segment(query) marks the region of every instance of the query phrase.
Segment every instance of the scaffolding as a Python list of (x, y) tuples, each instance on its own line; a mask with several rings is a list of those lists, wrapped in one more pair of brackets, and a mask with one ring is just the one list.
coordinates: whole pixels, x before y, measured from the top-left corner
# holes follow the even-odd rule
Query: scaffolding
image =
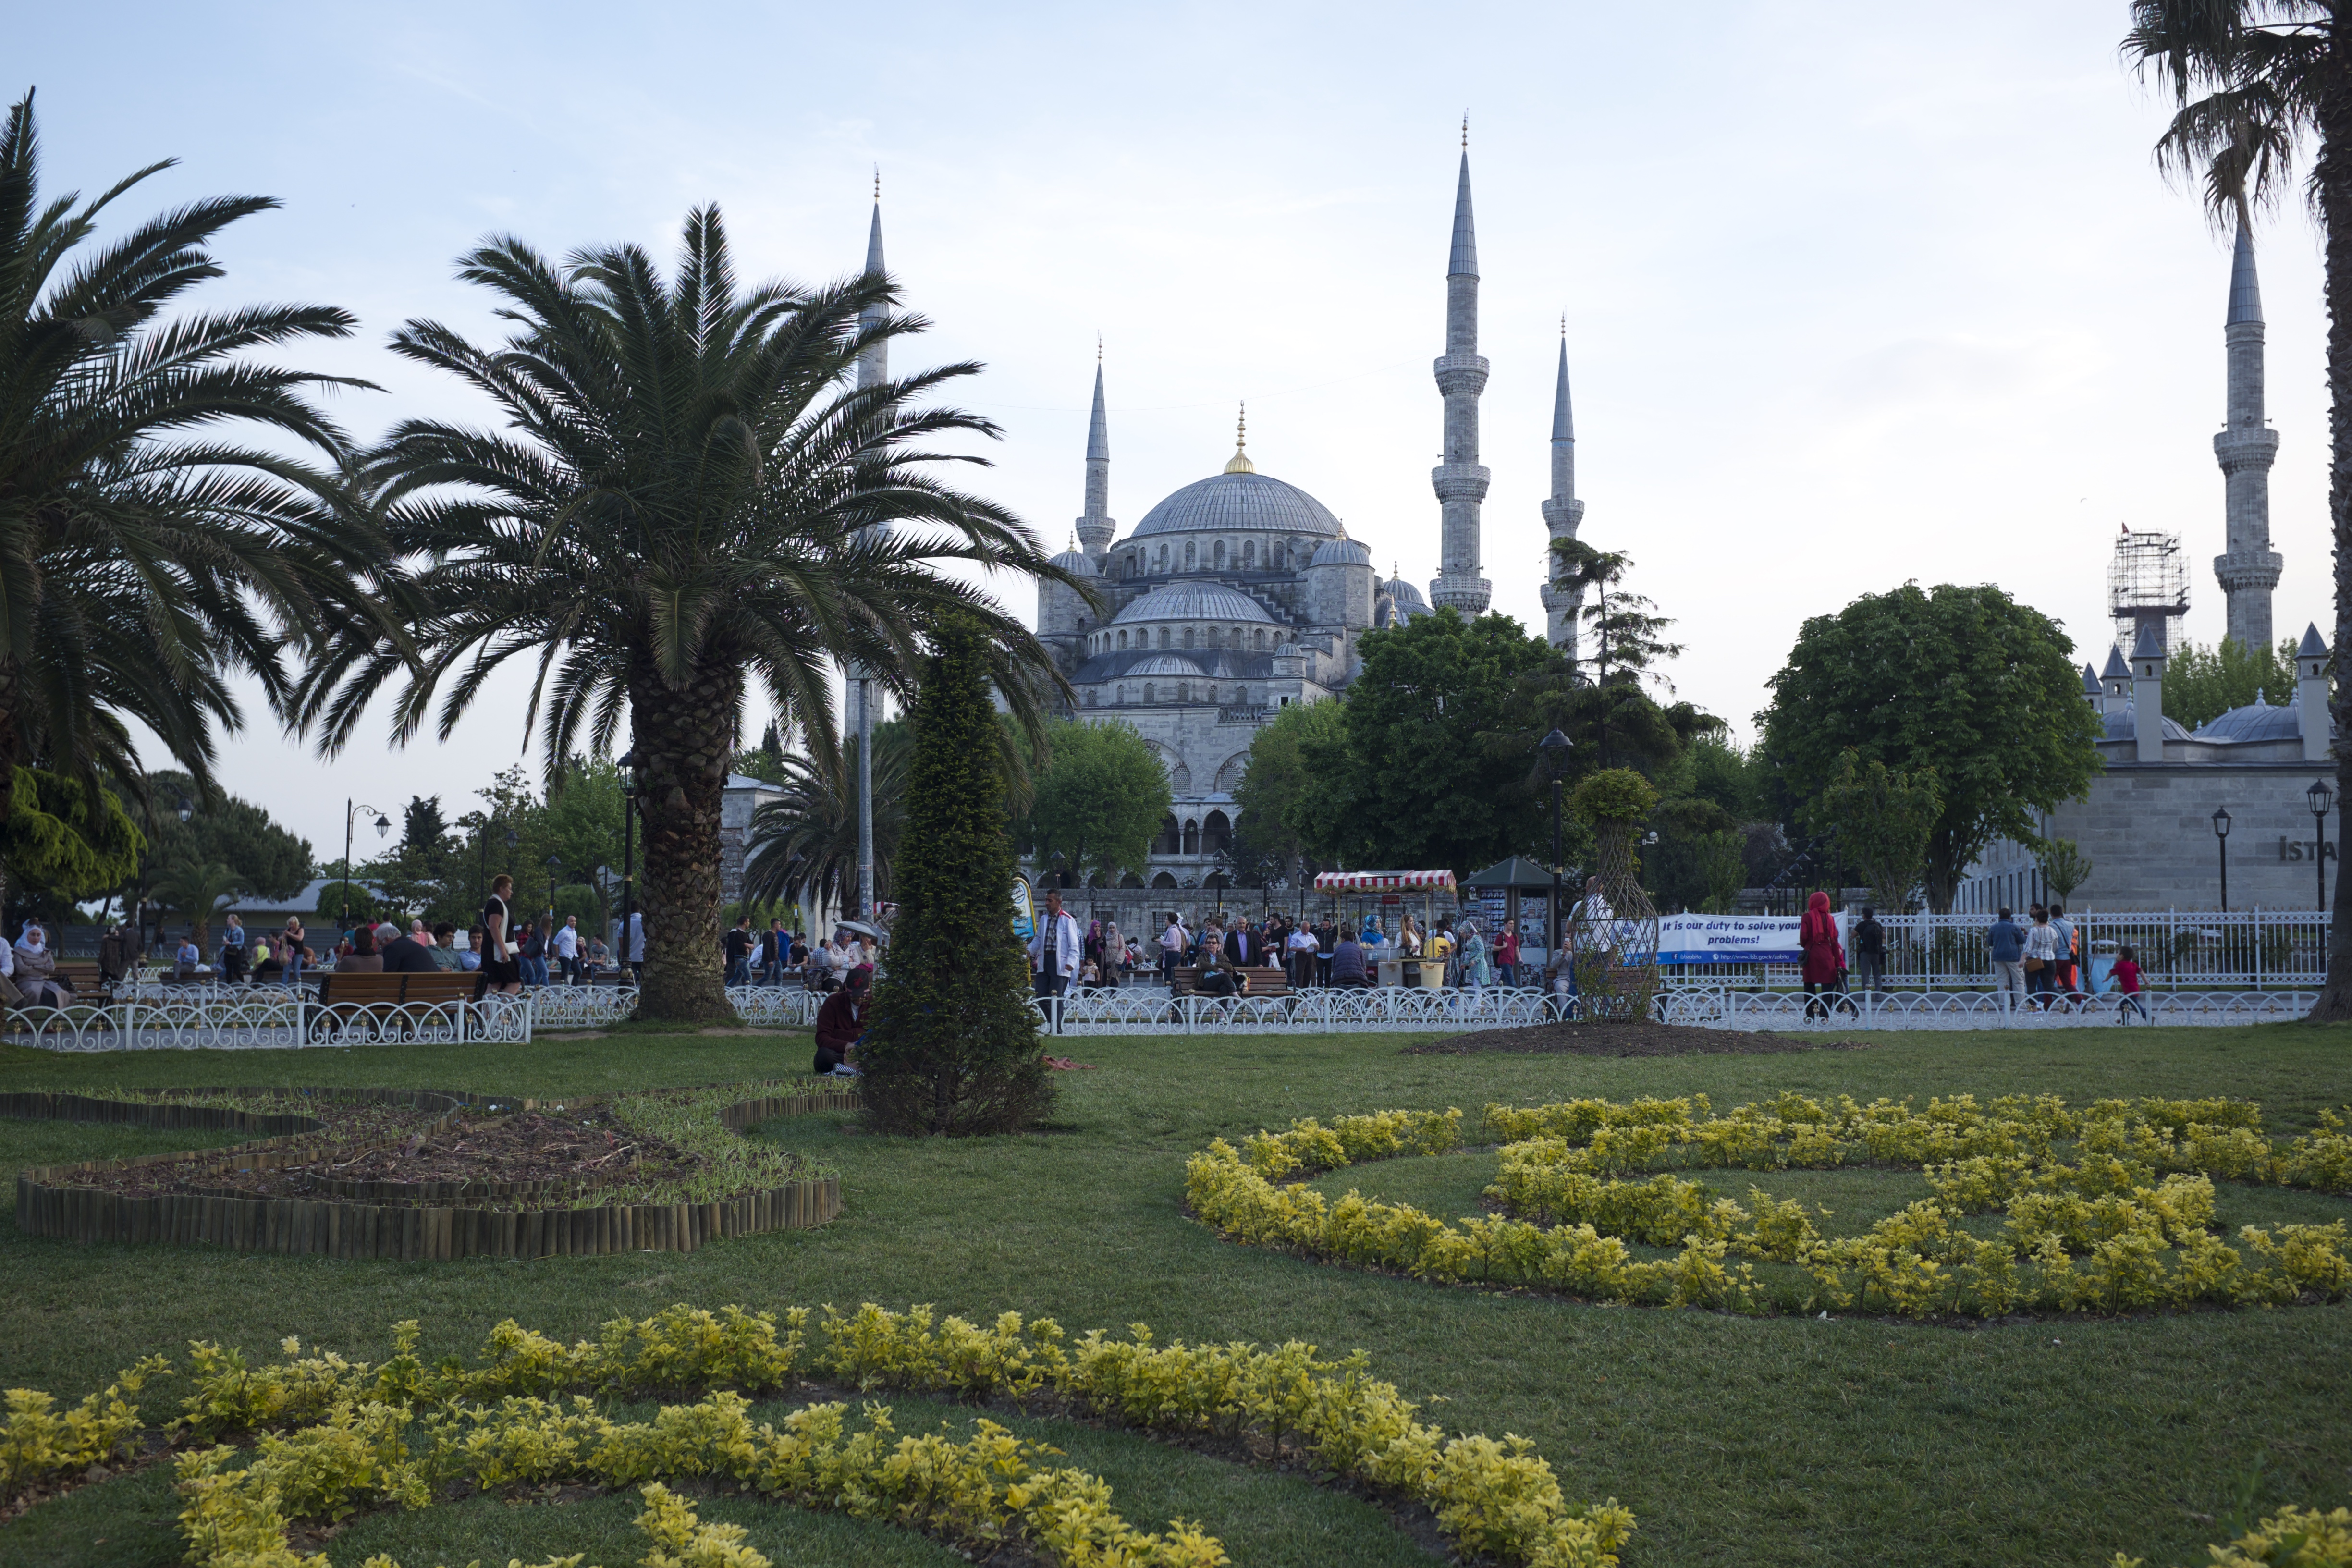
[(2189, 609), (2189, 575), (2179, 534), (2131, 531), (2126, 524), (2116, 544), (2108, 573), (2108, 599), (2118, 647), (2129, 658), (2144, 627), (2152, 628), (2160, 648), (2169, 652), (2172, 638), (2171, 623)]

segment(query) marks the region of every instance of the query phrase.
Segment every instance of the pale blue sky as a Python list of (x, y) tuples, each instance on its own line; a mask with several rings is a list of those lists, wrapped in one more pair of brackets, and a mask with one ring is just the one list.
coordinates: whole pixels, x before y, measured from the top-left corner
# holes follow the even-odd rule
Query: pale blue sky
[[(1806, 3), (1671, 6), (943, 6), (104, 5), (41, 8), (13, 28), (11, 92), (37, 84), (51, 189), (94, 188), (160, 155), (183, 161), (131, 204), (142, 212), (200, 193), (266, 192), (287, 205), (233, 232), (212, 304), (263, 297), (337, 302), (362, 317), (361, 339), (309, 359), (385, 384), (339, 407), (363, 436), (408, 413), (467, 411), (456, 389), (385, 354), (383, 334), (413, 314), (487, 331), (481, 302), (451, 280), (451, 258), (488, 231), (510, 230), (548, 249), (633, 238), (667, 256), (689, 205), (721, 203), (746, 275), (834, 276), (860, 261), (874, 163), (882, 164), (888, 261), (937, 330), (901, 358), (985, 360), (965, 399), (1006, 426), (985, 484), (1060, 548), (1080, 507), (1085, 407), (1097, 331), (1107, 342), (1115, 515), (1129, 527), (1163, 494), (1223, 465), (1243, 397), (1258, 467), (1316, 493), (1387, 563), (1424, 583), (1436, 567), (1437, 353), (1459, 117), (1469, 110), (1484, 285), (1486, 563), (1499, 608), (1538, 626), (1550, 381), (1563, 310), (1576, 388), (1585, 538), (1635, 555), (1639, 587), (1681, 621), (1680, 691), (1747, 731), (1801, 620), (1906, 580), (1995, 582), (2065, 621), (2088, 658), (2105, 657), (2104, 568), (2117, 523), (2184, 531), (2194, 568), (2191, 637), (2219, 635), (2222, 485), (2209, 444), (2221, 416), (2226, 249), (2148, 162), (2164, 111), (2117, 65), (2123, 5), (1983, 4), (1966, 9)], [(2322, 314), (2311, 229), (2293, 210), (2261, 232), (2273, 418), (2283, 437), (2272, 506), (2283, 635), (2326, 616)], [(388, 751), (379, 724), (332, 764), (261, 730), (226, 747), (223, 777), (335, 854), (346, 792), (384, 807), (437, 791), (453, 815), (520, 750), (520, 689), (483, 706), (450, 743)]]

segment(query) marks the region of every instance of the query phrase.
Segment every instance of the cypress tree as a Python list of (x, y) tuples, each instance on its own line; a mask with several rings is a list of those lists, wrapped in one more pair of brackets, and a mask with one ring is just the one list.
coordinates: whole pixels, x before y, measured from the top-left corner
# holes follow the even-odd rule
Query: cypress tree
[(979, 1134), (1015, 1131), (1042, 1118), (1054, 1096), (1027, 1001), (1029, 964), (1013, 927), (1010, 893), (1016, 868), (1009, 835), (997, 727), (988, 684), (985, 631), (968, 617), (943, 622), (923, 669), (910, 719), (914, 735), (899, 858), (893, 874), (899, 909), (893, 929), (887, 975), (878, 985), (858, 1056), (869, 1119), (879, 1131), (912, 1134)]

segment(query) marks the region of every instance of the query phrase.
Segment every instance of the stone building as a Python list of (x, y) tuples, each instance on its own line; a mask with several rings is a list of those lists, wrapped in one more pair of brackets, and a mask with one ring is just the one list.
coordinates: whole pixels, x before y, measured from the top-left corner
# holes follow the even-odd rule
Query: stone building
[[(2105, 766), (2084, 796), (2042, 816), (2035, 828), (2043, 837), (2072, 839), (2092, 863), (2091, 876), (2066, 900), (2072, 908), (2110, 910), (2219, 908), (2221, 854), (2213, 813), (2226, 809), (2230, 907), (2311, 910), (2316, 898), (2321, 841), (2305, 793), (2315, 779), (2334, 786), (2327, 648), (2313, 626), (2299, 644), (2296, 690), (2292, 703), (2258, 702), (2220, 715), (2193, 732), (2160, 716), (2166, 655), (2152, 632), (2146, 632), (2128, 664), (2113, 649), (2104, 673), (2084, 668), (2084, 697), (2104, 717), (2105, 734), (2096, 744)], [(2045, 895), (2036, 858), (2021, 845), (2002, 838), (1972, 865), (1955, 899), (1957, 910), (2019, 910)], [(2338, 851), (2332, 838), (2324, 847), (2329, 859)]]
[[(1427, 598), (1400, 573), (1381, 579), (1368, 550), (1323, 503), (1299, 486), (1261, 472), (1247, 451), (1245, 416), (1223, 469), (1166, 496), (1123, 539), (1109, 511), (1109, 449), (1103, 371), (1097, 363), (1086, 458), (1085, 512), (1076, 521), (1076, 546), (1055, 563), (1096, 587), (1104, 604), (1098, 615), (1063, 584), (1039, 584), (1037, 631), (1077, 690), (1074, 718), (1128, 723), (1151, 745), (1167, 769), (1175, 803), (1138, 886), (1164, 890), (1223, 888), (1220, 856), (1229, 846), (1236, 815), (1234, 797), (1255, 731), (1285, 706), (1325, 700), (1340, 693), (1360, 670), (1360, 637), (1449, 604), (1468, 616), (1485, 612), (1492, 594), (1481, 568), (1481, 509), (1491, 474), (1480, 462), (1478, 407), (1489, 364), (1477, 352), (1478, 272), (1466, 144), (1460, 166), (1449, 256), (1444, 352), (1433, 367), (1444, 402), (1444, 456), (1431, 478), (1439, 506), (1440, 570)], [(1552, 537), (1572, 536), (1583, 508), (1573, 497), (1573, 442), (1563, 341), (1551, 442), (1553, 492), (1542, 510)], [(1568, 602), (1546, 587), (1554, 641), (1574, 637)]]

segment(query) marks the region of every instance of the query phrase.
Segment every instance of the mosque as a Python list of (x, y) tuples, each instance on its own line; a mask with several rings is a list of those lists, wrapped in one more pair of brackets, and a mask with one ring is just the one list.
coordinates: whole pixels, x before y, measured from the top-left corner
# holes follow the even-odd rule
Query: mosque
[[(1479, 405), (1489, 366), (1477, 351), (1478, 268), (1466, 142), (1460, 166), (1450, 246), (1444, 351), (1433, 366), (1444, 405), (1444, 460), (1431, 476), (1441, 515), (1442, 566), (1427, 595), (1401, 574), (1381, 577), (1368, 548), (1306, 489), (1259, 471), (1247, 453), (1245, 416), (1223, 470), (1186, 485), (1155, 504), (1123, 539), (1109, 509), (1109, 439), (1102, 366), (1097, 366), (1085, 466), (1084, 514), (1076, 520), (1076, 547), (1055, 563), (1097, 590), (1100, 618), (1078, 594), (1057, 583), (1040, 584), (1036, 631), (1076, 690), (1076, 718), (1129, 724), (1157, 751), (1168, 773), (1175, 805), (1153, 847), (1148, 874), (1125, 885), (1166, 889), (1224, 888), (1221, 854), (1230, 846), (1236, 813), (1234, 797), (1255, 731), (1286, 706), (1324, 700), (1342, 692), (1361, 668), (1360, 637), (1450, 605), (1467, 616), (1486, 612), (1492, 594), (1480, 564), (1481, 509), (1490, 473), (1479, 461)], [(1560, 349), (1551, 440), (1551, 494), (1541, 509), (1552, 538), (1574, 536), (1584, 509), (1574, 498), (1574, 442), (1564, 341)], [(1545, 587), (1550, 639), (1574, 654), (1575, 604)]]

